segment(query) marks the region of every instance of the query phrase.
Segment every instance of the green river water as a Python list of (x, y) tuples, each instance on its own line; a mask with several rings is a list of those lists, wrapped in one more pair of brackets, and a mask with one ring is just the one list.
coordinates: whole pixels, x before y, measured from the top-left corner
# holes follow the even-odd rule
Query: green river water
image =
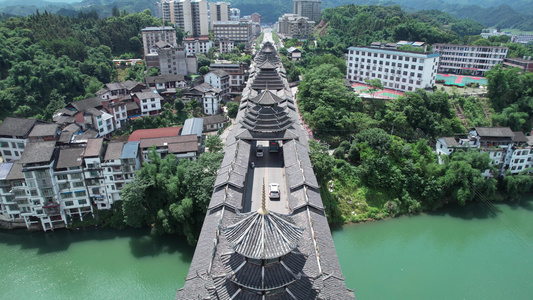
[[(519, 205), (497, 204), (495, 212), (481, 203), (459, 208), (449, 207), (433, 213), (346, 226), (333, 230), (333, 236), (347, 286), (355, 290), (357, 300), (374, 299), (533, 299), (533, 200), (529, 197), (523, 199)], [(132, 230), (118, 231), (98, 229), (84, 229), (77, 231), (60, 230), (52, 233), (17, 231), (0, 231), (0, 299), (173, 299), (177, 289), (183, 286), (194, 249), (187, 246), (184, 239), (164, 237), (152, 238), (147, 230)]]

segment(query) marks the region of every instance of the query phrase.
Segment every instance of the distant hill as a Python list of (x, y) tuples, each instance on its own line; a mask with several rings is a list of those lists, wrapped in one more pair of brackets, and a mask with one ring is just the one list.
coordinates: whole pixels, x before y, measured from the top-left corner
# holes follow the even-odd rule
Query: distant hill
[[(410, 12), (422, 10), (438, 10), (449, 13), (454, 17), (474, 20), (488, 27), (515, 28), (528, 31), (533, 31), (533, 0), (427, 0), (423, 1), (417, 0), (322, 0), (322, 8), (338, 7), (345, 4), (368, 5), (400, 5), (405, 11)], [(76, 0), (27, 0), (22, 2), (18, 0), (0, 1), (0, 13), (15, 15), (27, 15), (39, 10), (45, 9), (53, 13), (66, 13), (70, 15), (75, 11), (82, 11), (86, 12), (94, 10), (102, 17), (111, 15), (112, 8), (116, 6), (120, 11), (139, 12), (149, 8), (154, 15), (158, 14), (156, 4), (158, 0), (84, 0), (80, 2)], [(283, 13), (292, 13), (292, 0), (225, 0), (232, 3), (232, 7), (240, 8), (242, 16), (257, 12), (262, 15), (262, 23), (275, 23)]]

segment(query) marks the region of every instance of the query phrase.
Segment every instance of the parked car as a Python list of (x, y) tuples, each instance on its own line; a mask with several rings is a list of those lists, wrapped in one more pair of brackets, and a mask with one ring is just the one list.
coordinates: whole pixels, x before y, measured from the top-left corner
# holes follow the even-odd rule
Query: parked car
[(275, 183), (271, 183), (269, 186), (269, 197), (272, 198), (280, 198), (279, 185), (280, 184)]

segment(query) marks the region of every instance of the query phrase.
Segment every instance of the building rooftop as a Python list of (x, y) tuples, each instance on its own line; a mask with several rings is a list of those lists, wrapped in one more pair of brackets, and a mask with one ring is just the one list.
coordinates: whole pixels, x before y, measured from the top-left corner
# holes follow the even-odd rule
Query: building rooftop
[(134, 141), (140, 141), (141, 139), (167, 137), (178, 136), (180, 131), (183, 127), (166, 127), (166, 128), (144, 129), (140, 129), (133, 132), (130, 136), (128, 140), (129, 142)]
[(527, 143), (528, 141), (528, 140), (524, 133), (520, 131), (513, 131), (514, 135), (513, 141), (515, 142), (522, 143)]
[(29, 135), (30, 139), (32, 137), (40, 137), (53, 136), (57, 133), (58, 129), (58, 125), (56, 124), (36, 124), (31, 131)]
[(216, 69), (212, 70), (207, 74), (212, 73), (216, 75), (216, 76), (221, 77), (229, 76), (229, 73), (221, 69)]
[(24, 165), (28, 164), (49, 162), (52, 160), (55, 148), (56, 142), (54, 141), (46, 141), (44, 142), (31, 142), (27, 144), (20, 160)]
[(124, 145), (124, 142), (112, 142), (107, 145), (107, 148), (104, 159), (106, 161), (118, 159), (120, 159), (122, 154), (122, 150)]
[(102, 99), (98, 97), (92, 97), (94, 98), (89, 98), (73, 102), (69, 104), (77, 110), (80, 111), (84, 111), (90, 108), (94, 108), (101, 107), (102, 105)]
[(151, 91), (137, 92), (136, 91), (135, 96), (142, 100), (145, 99), (156, 98), (160, 98), (160, 96), (157, 90), (149, 90)]
[(24, 176), (22, 171), (23, 167), (21, 162), (19, 161), (15, 162), (14, 162), (12, 167), (11, 168), (9, 173), (6, 178), (6, 180), (17, 180), (24, 179)]
[(13, 163), (0, 163), (0, 180), (6, 180), (7, 177), (13, 165)]
[(511, 138), (514, 137), (514, 133), (512, 131), (509, 127), (475, 127), (475, 129), (479, 136), (484, 137), (507, 137)]
[(0, 124), (0, 136), (4, 135), (9, 136), (19, 136), (26, 137), (30, 132), (30, 131), (37, 122), (37, 120), (33, 119), (28, 119), (8, 117)]
[(83, 155), (83, 157), (96, 157), (100, 155), (102, 151), (103, 145), (103, 138), (98, 138), (94, 139), (88, 139), (85, 151)]
[(175, 29), (171, 26), (162, 26), (160, 27), (146, 27), (141, 30), (143, 31), (174, 31)]
[(181, 153), (194, 152), (198, 152), (198, 145), (197, 141), (193, 141), (189, 140), (184, 142), (174, 143), (168, 145), (168, 152), (171, 153)]
[(130, 141), (132, 142), (127, 142), (124, 146), (122, 152), (121, 159), (134, 159), (137, 157), (139, 149), (139, 146), (140, 142), (138, 141)]
[(193, 142), (197, 143), (197, 136), (193, 134), (194, 135), (181, 135), (179, 136), (167, 137), (151, 138), (141, 139), (140, 144), (140, 148), (144, 150), (153, 146), (159, 147), (168, 146), (171, 144), (176, 143), (181, 143), (195, 141)]
[(82, 162), (82, 156), (85, 149), (83, 148), (69, 148), (65, 149), (61, 149), (59, 152), (59, 155), (55, 169), (63, 169), (71, 167), (76, 167), (81, 166)]
[(185, 120), (183, 129), (181, 133), (181, 135), (185, 135), (196, 134), (199, 138), (202, 136), (203, 126), (203, 119), (201, 118), (192, 118)]
[(223, 123), (228, 121), (228, 119), (222, 115), (209, 115), (211, 116), (206, 116), (202, 117), (204, 126)]
[(174, 82), (180, 81), (184, 81), (185, 80), (184, 75), (180, 74), (166, 74), (168, 75), (153, 76), (149, 76), (145, 78), (146, 83), (150, 84), (151, 83), (162, 83), (175, 81)]

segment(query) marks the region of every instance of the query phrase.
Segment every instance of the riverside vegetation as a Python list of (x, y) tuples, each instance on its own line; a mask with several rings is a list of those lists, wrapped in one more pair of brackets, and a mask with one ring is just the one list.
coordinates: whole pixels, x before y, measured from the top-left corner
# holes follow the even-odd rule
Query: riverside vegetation
[[(304, 119), (320, 142), (311, 141), (311, 160), (321, 187), (321, 194), (331, 223), (344, 223), (437, 209), (446, 203), (455, 203), (462, 205), (474, 201), (513, 200), (532, 189), (533, 178), (525, 171), (519, 175), (485, 179), (481, 174), (487, 169), (495, 170), (487, 153), (457, 151), (451, 157), (444, 157), (444, 164), (439, 164), (433, 149), (435, 138), (468, 132), (456, 116), (452, 102), (464, 109), (468, 126), (509, 126), (513, 130), (528, 132), (531, 128), (533, 91), (531, 87), (533, 75), (529, 73), (522, 74), (518, 69), (504, 69), (499, 66), (488, 72), (488, 99), (461, 96), (457, 91), (450, 94), (439, 91), (417, 90), (395, 100), (360, 99), (344, 85), (346, 68), (343, 56), (350, 44), (366, 45), (375, 40), (390, 42), (400, 39), (437, 42), (467, 42), (471, 44), (492, 43), (464, 33), (449, 30), (442, 24), (420, 22), (425, 18), (408, 16), (396, 7), (360, 7), (349, 5), (324, 11), (323, 20), (327, 21), (315, 47), (309, 43), (302, 43), (303, 60), (295, 63), (285, 60), (289, 79), (293, 72), (303, 76), (299, 86), (298, 103)], [(515, 44), (510, 47), (513, 56), (532, 52), (530, 47)], [(484, 112), (485, 107), (491, 112), (490, 118)], [(332, 146), (334, 151), (332, 156), (327, 153)], [(299, 42), (288, 39), (289, 45)]]

